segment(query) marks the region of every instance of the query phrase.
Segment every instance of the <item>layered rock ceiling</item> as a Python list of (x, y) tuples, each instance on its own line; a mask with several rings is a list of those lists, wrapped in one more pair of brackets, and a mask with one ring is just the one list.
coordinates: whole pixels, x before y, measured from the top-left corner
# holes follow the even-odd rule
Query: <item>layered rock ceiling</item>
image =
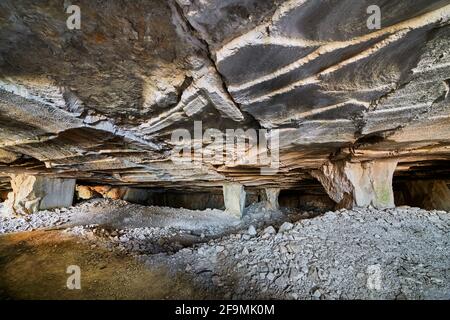
[[(211, 0), (65, 1), (1, 0), (0, 9), (0, 189), (10, 189), (9, 174), (24, 173), (76, 178), (81, 181), (104, 184), (191, 189), (220, 186), (226, 181), (236, 181), (248, 186), (297, 187), (312, 177), (311, 171), (319, 169), (329, 161), (348, 160), (356, 162), (378, 159), (397, 160), (396, 174), (400, 176), (429, 176), (450, 177), (450, 0)], [(202, 129), (268, 129), (268, 136), (278, 128), (280, 144), (280, 170), (262, 176), (258, 165), (233, 164), (202, 160), (201, 166), (171, 162), (171, 150), (175, 147), (170, 137), (175, 129), (193, 130), (194, 121), (202, 121)], [(76, 3), (81, 9), (81, 30), (68, 30), (66, 7)], [(370, 4), (381, 7), (381, 29), (371, 30), (367, 28), (367, 8)]]

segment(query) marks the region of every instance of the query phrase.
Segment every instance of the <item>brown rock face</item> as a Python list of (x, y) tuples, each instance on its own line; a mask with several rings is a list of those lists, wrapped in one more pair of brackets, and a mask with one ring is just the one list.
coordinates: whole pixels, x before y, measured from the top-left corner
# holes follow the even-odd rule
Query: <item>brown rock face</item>
[(77, 185), (76, 188), (76, 193), (77, 199), (84, 200), (92, 199), (93, 198), (98, 197), (101, 195), (98, 193), (90, 187), (89, 186), (85, 186)]
[[(231, 0), (77, 1), (81, 14), (80, 30), (66, 27), (68, 1), (2, 0), (0, 5), (0, 190), (11, 190), (10, 174), (20, 174), (77, 179), (80, 184), (113, 186), (109, 191), (94, 190), (111, 198), (124, 198), (121, 187), (158, 188), (198, 191), (215, 190), (228, 182), (239, 183), (248, 189), (281, 188), (305, 188), (313, 173), (322, 182), (333, 199), (345, 206), (359, 205), (392, 206), (392, 195), (385, 185), (392, 179), (392, 165), (378, 167), (378, 163), (398, 163), (395, 174), (399, 179), (430, 178), (450, 179), (450, 0), (387, 1), (383, 0), (339, 1), (317, 0)], [(380, 29), (369, 29), (367, 8), (371, 5), (379, 6), (381, 12)], [(236, 137), (245, 141), (231, 150), (222, 150), (229, 130), (243, 129)], [(269, 164), (251, 161), (264, 153), (278, 156), (276, 169), (262, 172)], [(183, 143), (191, 161), (175, 162), (172, 154)], [(190, 137), (189, 142), (172, 138), (177, 130)], [(79, 190), (80, 198), (90, 197), (89, 190)], [(210, 158), (212, 150), (227, 157)], [(360, 200), (357, 185), (364, 186)], [(349, 163), (340, 169), (338, 161)], [(264, 140), (268, 147), (259, 149)]]
[(0, 200), (3, 201), (7, 200), (8, 196), (8, 192), (6, 191), (1, 191), (0, 194)]

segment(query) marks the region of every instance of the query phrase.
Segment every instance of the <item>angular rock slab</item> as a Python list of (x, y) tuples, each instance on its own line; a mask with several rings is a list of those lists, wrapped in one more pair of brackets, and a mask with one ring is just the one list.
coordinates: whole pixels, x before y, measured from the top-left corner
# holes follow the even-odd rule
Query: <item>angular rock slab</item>
[(50, 178), (42, 176), (37, 176), (22, 174), (11, 175), (11, 184), (13, 191), (8, 194), (8, 199), (5, 203), (5, 213), (19, 215), (30, 214), (42, 210), (65, 207), (70, 207), (73, 203), (75, 187), (75, 179), (66, 179)]
[(341, 207), (347, 208), (372, 206), (379, 209), (395, 207), (393, 190), (392, 185), (393, 174), (397, 165), (397, 160), (378, 160), (374, 161), (355, 163), (341, 161), (332, 163), (331, 161), (322, 166), (320, 170), (314, 171), (311, 174), (321, 182), (329, 196)]
[(243, 216), (245, 206), (246, 194), (243, 185), (236, 183), (227, 183), (223, 185), (223, 192), (226, 211), (227, 212), (240, 218)]

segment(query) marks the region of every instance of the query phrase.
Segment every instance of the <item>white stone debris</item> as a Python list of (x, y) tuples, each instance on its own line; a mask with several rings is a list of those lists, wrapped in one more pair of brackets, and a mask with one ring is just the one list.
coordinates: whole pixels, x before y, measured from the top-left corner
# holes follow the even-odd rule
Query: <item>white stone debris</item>
[(92, 246), (122, 251), (136, 257), (147, 265), (160, 266), (171, 272), (188, 274), (195, 283), (207, 289), (220, 292), (224, 298), (243, 299), (450, 299), (450, 213), (436, 210), (430, 211), (409, 207), (401, 207), (382, 210), (371, 208), (344, 209), (307, 219), (313, 215), (298, 213), (296, 220), (293, 213), (277, 211), (263, 213), (264, 203), (256, 204), (247, 209), (243, 219), (239, 220), (220, 210), (206, 210), (202, 211), (133, 205), (120, 200), (97, 199), (89, 201), (67, 209), (40, 212), (24, 217), (10, 218), (0, 217), (0, 234), (50, 227), (64, 228), (66, 233), (86, 241)]
[[(273, 227), (268, 227), (253, 238), (238, 237), (231, 235), (195, 246), (189, 253), (180, 251), (173, 255), (155, 256), (145, 256), (147, 263), (168, 266), (176, 273), (187, 264), (191, 267), (189, 273), (199, 284), (215, 287), (211, 282), (212, 276), (222, 284), (220, 288), (226, 298), (241, 299), (444, 299), (450, 299), (450, 214), (443, 211), (428, 211), (415, 208), (404, 207), (383, 210), (371, 209), (342, 210), (337, 212), (329, 212), (313, 219), (301, 220), (291, 225), (285, 224), (275, 236)], [(216, 250), (218, 246), (226, 248), (227, 256)]]

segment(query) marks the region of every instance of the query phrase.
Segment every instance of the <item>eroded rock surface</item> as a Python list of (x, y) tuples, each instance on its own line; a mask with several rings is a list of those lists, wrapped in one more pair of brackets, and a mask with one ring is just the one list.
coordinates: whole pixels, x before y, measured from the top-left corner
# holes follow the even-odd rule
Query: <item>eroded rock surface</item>
[[(68, 2), (55, 0), (45, 2), (4, 0), (0, 4), (0, 172), (0, 190), (10, 190), (10, 174), (44, 174), (56, 177), (70, 177), (93, 184), (188, 189), (220, 188), (225, 182), (237, 182), (252, 188), (277, 187), (287, 188), (301, 186), (313, 170), (317, 170), (329, 161), (344, 158), (354, 163), (384, 159), (398, 162), (397, 175), (424, 178), (434, 175), (438, 169), (444, 180), (449, 178), (450, 136), (449, 92), (450, 88), (450, 0), (390, 1), (260, 0), (176, 0), (95, 2), (86, 0), (78, 1), (81, 12), (81, 30), (69, 30), (66, 25)], [(203, 157), (194, 150), (202, 143), (194, 134), (194, 121), (202, 121), (202, 130), (217, 129), (222, 136), (226, 129), (268, 129), (268, 140), (274, 140), (273, 130), (279, 130), (279, 170), (261, 176), (259, 164), (232, 164)], [(193, 137), (191, 150), (198, 165), (175, 163), (170, 159), (174, 145), (171, 136), (175, 129), (186, 129)], [(381, 10), (381, 30), (367, 28), (368, 5), (378, 5)], [(386, 195), (382, 205), (391, 206), (391, 195)]]
[(328, 163), (322, 166), (319, 170), (311, 172), (322, 184), (330, 197), (340, 206), (344, 208), (350, 208), (354, 206), (364, 207), (371, 206), (381, 209), (386, 208), (390, 208), (395, 206), (392, 184), (393, 175), (397, 165), (397, 161), (387, 160), (379, 160), (367, 162), (355, 163), (342, 161), (334, 163)]
[(445, 182), (441, 180), (432, 180), (428, 181), (412, 181), (407, 184), (407, 191), (413, 202), (417, 203), (418, 206), (428, 209), (432, 208), (435, 209), (450, 211), (450, 190)]
[(244, 188), (241, 184), (237, 183), (226, 183), (223, 187), (223, 191), (225, 207), (227, 212), (238, 217), (242, 216), (244, 212), (246, 195)]
[(12, 191), (8, 194), (8, 198), (4, 205), (3, 213), (8, 214), (21, 215), (33, 213), (42, 210), (64, 207), (69, 207), (73, 204), (75, 185), (75, 179), (64, 179), (50, 178), (42, 176), (33, 176), (20, 174), (18, 175), (12, 175), (11, 179)]

